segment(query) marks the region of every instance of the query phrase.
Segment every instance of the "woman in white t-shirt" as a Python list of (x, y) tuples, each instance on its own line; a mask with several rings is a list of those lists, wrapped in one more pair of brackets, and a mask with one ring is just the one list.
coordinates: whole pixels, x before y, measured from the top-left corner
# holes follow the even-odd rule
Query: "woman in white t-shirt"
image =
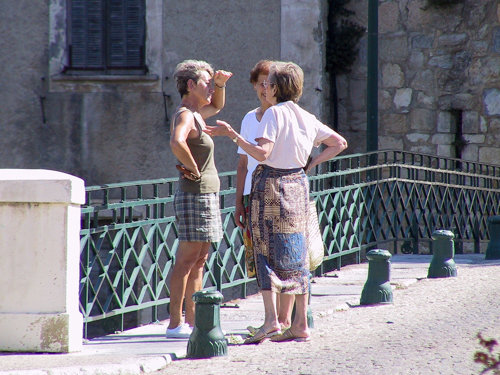
[[(248, 210), (248, 198), (251, 190), (252, 174), (259, 163), (256, 159), (249, 155), (240, 147), (238, 147), (239, 160), (237, 168), (236, 202), (235, 207), (235, 220), (237, 225), (243, 230), (245, 243), (247, 250), (246, 258), (247, 270), (248, 277), (255, 277), (255, 265), (253, 260), (249, 227), (247, 218)], [(263, 83), (268, 78), (269, 68), (272, 62), (267, 60), (260, 60), (250, 72), (250, 81), (260, 102), (260, 106), (248, 112), (242, 120), (240, 135), (250, 143), (255, 144), (255, 133), (264, 113), (271, 105), (266, 99), (265, 87)]]
[[(208, 127), (205, 131), (211, 135), (224, 135), (230, 137), (246, 152), (260, 162), (254, 173), (250, 201), (250, 219), (257, 280), (263, 296), (265, 315), (264, 324), (254, 336), (246, 340), (247, 344), (259, 343), (270, 337), (272, 341), (310, 341), (310, 332), (307, 325), (307, 299), (309, 276), (309, 260), (307, 254), (306, 227), (309, 205), (309, 187), (306, 172), (315, 166), (334, 157), (347, 148), (347, 141), (341, 136), (296, 104), (302, 95), (303, 81), (303, 73), (300, 67), (293, 63), (276, 62), (271, 66), (266, 87), (266, 98), (272, 105), (264, 114), (255, 135), (257, 146), (247, 141), (225, 122), (217, 121), (219, 127)], [(295, 316), (290, 328), (281, 333), (277, 317), (276, 302), (277, 293), (294, 295), (296, 304)], [(306, 165), (313, 147), (323, 144), (327, 146)]]

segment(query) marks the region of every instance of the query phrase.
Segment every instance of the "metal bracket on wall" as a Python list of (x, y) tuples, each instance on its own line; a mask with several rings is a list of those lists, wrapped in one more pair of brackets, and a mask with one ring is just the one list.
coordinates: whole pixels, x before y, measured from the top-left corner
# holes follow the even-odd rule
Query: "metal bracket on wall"
[[(167, 132), (169, 135), (170, 131), (170, 122), (168, 114), (168, 110), (167, 101), (168, 101), (170, 105), (170, 95), (169, 95), (164, 92), (163, 93), (164, 108), (165, 116), (165, 123), (167, 128)], [(168, 76), (167, 77), (166, 75), (165, 80), (168, 80)]]
[[(47, 123), (46, 122), (45, 110), (44, 103), (46, 99), (46, 97), (44, 94), (40, 94), (42, 95), (39, 95), (40, 101), (41, 111), (43, 124)], [(45, 93), (45, 77), (41, 77), (42, 85), (42, 93)]]

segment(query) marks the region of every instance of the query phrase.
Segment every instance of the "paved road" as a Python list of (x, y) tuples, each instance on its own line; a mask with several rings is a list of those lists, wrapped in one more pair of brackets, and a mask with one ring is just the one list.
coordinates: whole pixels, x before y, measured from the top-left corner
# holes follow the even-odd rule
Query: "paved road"
[(476, 336), (481, 331), (485, 336), (500, 339), (500, 262), (486, 263), (480, 264), (463, 264), (458, 267), (458, 277), (441, 279), (422, 279), (407, 286), (403, 282), (394, 292), (394, 305), (357, 307), (325, 314), (320, 318), (316, 316), (312, 343), (275, 343), (268, 341), (256, 346), (232, 345), (228, 348), (229, 356), (207, 359), (174, 361), (156, 374), (190, 375), (195, 374), (239, 374), (302, 374), (447, 374), (452, 375), (479, 374), (481, 367), (472, 360), (474, 352), (480, 348)]
[[(472, 361), (473, 353), (480, 348), (475, 335), (482, 331), (486, 336), (500, 339), (500, 261), (484, 261), (484, 254), (455, 255), (459, 277), (442, 279), (426, 279), (431, 255), (398, 255), (391, 258), (391, 283), (394, 288), (394, 305), (359, 307), (359, 298), (367, 277), (368, 263), (350, 265), (315, 280), (312, 286), (311, 308), (314, 315), (313, 341), (309, 343), (278, 343), (266, 342), (257, 346), (229, 345), (227, 357), (198, 360), (178, 359), (186, 354), (187, 339), (165, 339), (164, 335), (168, 321), (152, 324), (85, 342), (81, 352), (67, 354), (33, 353), (0, 353), (0, 375), (141, 375), (153, 373), (157, 375), (264, 374), (440, 374), (479, 374), (481, 367)], [(221, 325), (231, 338), (237, 338), (246, 333), (245, 326), (262, 324), (263, 308), (261, 297), (258, 295), (234, 302), (221, 310)]]

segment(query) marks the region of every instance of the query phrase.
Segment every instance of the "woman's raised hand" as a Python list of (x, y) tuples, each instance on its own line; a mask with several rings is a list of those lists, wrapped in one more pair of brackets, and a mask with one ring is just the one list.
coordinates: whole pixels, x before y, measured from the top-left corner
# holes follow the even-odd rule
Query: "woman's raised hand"
[(231, 125), (224, 121), (219, 120), (215, 121), (217, 122), (218, 126), (206, 126), (204, 130), (207, 134), (213, 137), (214, 136), (227, 136), (233, 138), (234, 138), (235, 134), (236, 134), (234, 130), (232, 129)]
[(229, 79), (233, 74), (233, 73), (227, 71), (221, 70), (217, 70), (214, 74), (213, 80), (215, 85), (220, 88), (224, 87)]

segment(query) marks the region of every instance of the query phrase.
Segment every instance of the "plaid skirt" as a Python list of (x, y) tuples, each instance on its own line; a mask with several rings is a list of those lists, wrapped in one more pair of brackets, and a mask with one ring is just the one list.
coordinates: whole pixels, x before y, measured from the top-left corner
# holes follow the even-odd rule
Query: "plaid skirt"
[(264, 165), (259, 165), (253, 175), (252, 190), (250, 200), (250, 213), (251, 233), (253, 244), (257, 281), (261, 290), (270, 290), (277, 293), (294, 294), (307, 294), (309, 289), (309, 258), (307, 252), (306, 227), (309, 206), (308, 199), (309, 192), (307, 177), (302, 169), (286, 170), (275, 169)]
[(213, 193), (201, 194), (176, 191), (174, 198), (174, 208), (179, 241), (194, 242), (218, 242), (222, 237), (222, 224), (219, 203), (219, 193)]

